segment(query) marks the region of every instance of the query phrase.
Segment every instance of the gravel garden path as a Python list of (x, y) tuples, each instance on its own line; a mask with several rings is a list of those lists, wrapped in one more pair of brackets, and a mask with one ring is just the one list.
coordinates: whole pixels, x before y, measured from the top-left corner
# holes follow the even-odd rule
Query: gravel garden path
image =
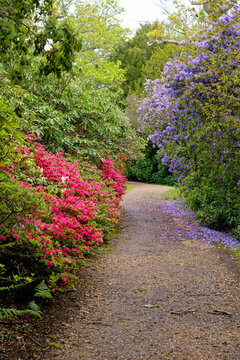
[(41, 355), (40, 359), (53, 360), (76, 360), (82, 358), (93, 360), (136, 360), (143, 359), (156, 360), (160, 359), (177, 360), (240, 360), (240, 354), (240, 275), (239, 266), (233, 258), (231, 252), (222, 246), (214, 247), (209, 244), (218, 239), (218, 232), (203, 231), (181, 210), (177, 211), (172, 203), (163, 199), (163, 195), (169, 187), (146, 184), (134, 183), (134, 188), (126, 194), (122, 203), (122, 218), (120, 228), (109, 246), (93, 265), (88, 269), (90, 283), (84, 306), (77, 302), (71, 316), (61, 324), (63, 329), (60, 349), (54, 348)]

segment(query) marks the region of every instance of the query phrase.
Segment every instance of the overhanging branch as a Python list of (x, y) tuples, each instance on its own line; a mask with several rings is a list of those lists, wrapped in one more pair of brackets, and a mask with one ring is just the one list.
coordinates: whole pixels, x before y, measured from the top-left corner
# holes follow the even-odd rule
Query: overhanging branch
[[(190, 1), (190, 4), (194, 6), (200, 6), (202, 5), (206, 13), (209, 14), (212, 12), (211, 2), (210, 0), (208, 1), (203, 2), (199, 1), (195, 2), (196, 1)], [(220, 6), (219, 7), (219, 13), (223, 14), (229, 10), (234, 6), (237, 5), (238, 1), (239, 0), (229, 0), (226, 5)]]
[(179, 46), (183, 44), (182, 41), (173, 40), (169, 39), (165, 39), (161, 40), (154, 40), (154, 41), (150, 43), (151, 42), (146, 43), (149, 45), (147, 46), (151, 46), (155, 44), (168, 44), (166, 43), (174, 44)]

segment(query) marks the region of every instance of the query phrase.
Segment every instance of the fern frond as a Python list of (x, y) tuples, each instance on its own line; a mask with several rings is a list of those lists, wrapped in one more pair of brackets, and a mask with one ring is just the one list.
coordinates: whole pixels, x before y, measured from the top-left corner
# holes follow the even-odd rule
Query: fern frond
[(17, 316), (22, 316), (20, 315), (30, 314), (34, 316), (41, 317), (41, 313), (40, 311), (30, 310), (32, 309), (19, 310), (15, 308), (0, 308), (0, 320), (2, 320), (4, 318), (8, 319)]
[(4, 317), (8, 319), (9, 318), (10, 318), (14, 316), (18, 316), (20, 312), (21, 314), (22, 312), (23, 311), (13, 308), (0, 308), (0, 320), (4, 319), (2, 318)]
[(6, 291), (17, 290), (24, 287), (25, 286), (29, 284), (25, 282), (23, 283), (17, 284), (13, 284), (8, 286), (0, 287), (0, 291)]
[(31, 310), (41, 313), (40, 308), (36, 303), (34, 300), (30, 302), (29, 301), (28, 308), (30, 310)]
[(36, 286), (35, 290), (34, 297), (41, 297), (43, 299), (52, 299), (52, 296), (50, 291), (44, 280), (43, 280)]
[(38, 312), (40, 311), (36, 311), (29, 309), (25, 309), (27, 310), (23, 310), (23, 314), (29, 314), (40, 318), (42, 313), (40, 312), (42, 311)]

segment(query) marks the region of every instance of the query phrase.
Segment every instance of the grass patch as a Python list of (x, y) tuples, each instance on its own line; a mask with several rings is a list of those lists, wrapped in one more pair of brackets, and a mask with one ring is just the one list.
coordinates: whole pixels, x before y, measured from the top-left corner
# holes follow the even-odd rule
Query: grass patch
[(176, 189), (173, 187), (167, 191), (164, 196), (165, 200), (176, 200), (180, 198), (180, 193), (179, 189)]
[(239, 261), (240, 261), (240, 246), (236, 246), (231, 250), (233, 250), (234, 256), (235, 259)]
[(112, 248), (110, 247), (99, 247), (99, 249), (95, 252), (98, 254), (102, 254), (104, 252), (108, 251), (112, 251)]
[(125, 192), (125, 194), (132, 190), (134, 187), (134, 185), (128, 184), (127, 183), (127, 188)]

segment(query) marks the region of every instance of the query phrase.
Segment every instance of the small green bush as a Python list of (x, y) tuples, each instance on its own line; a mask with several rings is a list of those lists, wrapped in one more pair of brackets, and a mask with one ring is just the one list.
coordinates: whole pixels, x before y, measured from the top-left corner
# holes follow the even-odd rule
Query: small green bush
[(233, 230), (237, 235), (240, 222), (240, 205), (239, 188), (233, 185), (230, 176), (228, 179), (228, 184), (226, 184), (227, 180), (221, 183), (214, 183), (214, 179), (209, 173), (209, 177), (205, 179), (205, 181), (200, 183), (199, 186), (194, 186), (191, 191), (185, 191), (183, 185), (183, 193), (191, 209), (196, 211), (201, 223), (211, 228), (219, 230)]

